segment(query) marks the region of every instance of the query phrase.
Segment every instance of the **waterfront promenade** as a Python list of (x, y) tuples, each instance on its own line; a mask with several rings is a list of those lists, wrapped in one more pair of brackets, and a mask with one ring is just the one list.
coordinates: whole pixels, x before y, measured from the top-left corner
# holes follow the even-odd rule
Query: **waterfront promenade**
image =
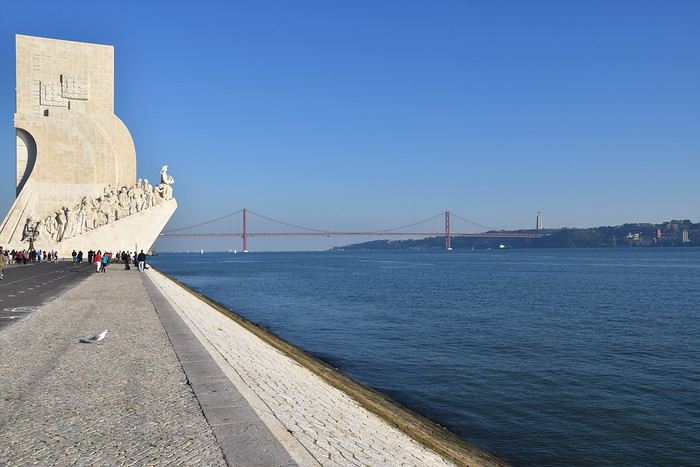
[[(106, 274), (90, 274), (54, 299), (0, 331), (0, 440), (0, 465), (101, 465), (345, 465), (453, 465), (449, 457), (459, 464), (486, 465), (500, 463), (497, 459), (459, 444), (451, 446), (437, 435), (422, 444), (366, 408), (368, 394), (350, 386), (359, 395), (354, 398), (327, 381), (343, 381), (342, 375), (318, 376), (319, 369), (300, 364), (303, 358), (270, 342), (193, 293), (152, 269), (144, 274), (113, 264)], [(107, 338), (98, 344), (80, 344), (79, 339), (107, 329)], [(404, 412), (381, 401), (374, 401), (393, 417)], [(449, 455), (441, 455), (423, 445), (432, 443)]]

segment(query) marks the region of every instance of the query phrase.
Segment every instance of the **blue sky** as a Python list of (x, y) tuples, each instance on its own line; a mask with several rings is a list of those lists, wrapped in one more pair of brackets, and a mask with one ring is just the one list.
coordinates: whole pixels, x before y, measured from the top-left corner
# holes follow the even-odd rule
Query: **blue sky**
[[(115, 45), (116, 59), (116, 112), (131, 131), (137, 150), (139, 176), (155, 179), (161, 163), (169, 163), (180, 207), (169, 225), (175, 228), (246, 207), (300, 224), (338, 229), (372, 229), (403, 224), (449, 209), (482, 223), (502, 228), (533, 227), (536, 211), (543, 210), (547, 226), (586, 226), (700, 217), (696, 193), (700, 162), (700, 2), (592, 1), (396, 1), (116, 2), (3, 2), (0, 8), (0, 211), (6, 212), (14, 198), (14, 37), (16, 33)], [(325, 241), (266, 241), (262, 248), (310, 248), (348, 242), (336, 239)]]

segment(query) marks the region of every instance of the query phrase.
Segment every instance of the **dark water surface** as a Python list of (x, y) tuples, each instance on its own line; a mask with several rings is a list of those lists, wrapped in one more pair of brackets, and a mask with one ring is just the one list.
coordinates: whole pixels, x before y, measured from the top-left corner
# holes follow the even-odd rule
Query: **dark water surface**
[(160, 254), (152, 264), (302, 348), (318, 356), (367, 385), (446, 426), (464, 438), (519, 465), (700, 465), (700, 249), (520, 250), (473, 252), (362, 252), (211, 254)]

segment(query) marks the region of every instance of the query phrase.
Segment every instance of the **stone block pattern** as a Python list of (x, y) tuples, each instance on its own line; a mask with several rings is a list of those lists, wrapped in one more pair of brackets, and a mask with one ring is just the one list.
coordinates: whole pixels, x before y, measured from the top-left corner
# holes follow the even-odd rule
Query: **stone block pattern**
[[(261, 401), (249, 401), (254, 408), (266, 407), (314, 458), (322, 466), (437, 466), (453, 464), (422, 445), (364, 408), (346, 394), (330, 385), (213, 308), (162, 275), (152, 273), (151, 278), (177, 309), (225, 359), (247, 388), (239, 388), (242, 394), (253, 392)], [(268, 420), (269, 414), (262, 413), (260, 418)]]
[[(79, 285), (15, 324), (0, 330), (0, 466), (32, 465), (225, 465), (222, 453), (203, 415), (137, 272), (120, 271), (112, 264), (105, 275), (94, 273)], [(78, 338), (95, 334), (108, 329), (107, 339), (98, 344), (78, 344)]]

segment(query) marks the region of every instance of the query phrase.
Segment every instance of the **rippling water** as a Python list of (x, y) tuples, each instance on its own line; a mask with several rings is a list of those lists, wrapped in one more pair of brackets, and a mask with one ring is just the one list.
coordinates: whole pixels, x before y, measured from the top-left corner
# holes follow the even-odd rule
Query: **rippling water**
[(472, 252), (361, 252), (213, 254), (163, 254), (153, 259), (154, 265), (363, 382), (447, 427), (469, 441), (520, 465), (700, 465), (700, 249), (650, 249), (520, 250)]

